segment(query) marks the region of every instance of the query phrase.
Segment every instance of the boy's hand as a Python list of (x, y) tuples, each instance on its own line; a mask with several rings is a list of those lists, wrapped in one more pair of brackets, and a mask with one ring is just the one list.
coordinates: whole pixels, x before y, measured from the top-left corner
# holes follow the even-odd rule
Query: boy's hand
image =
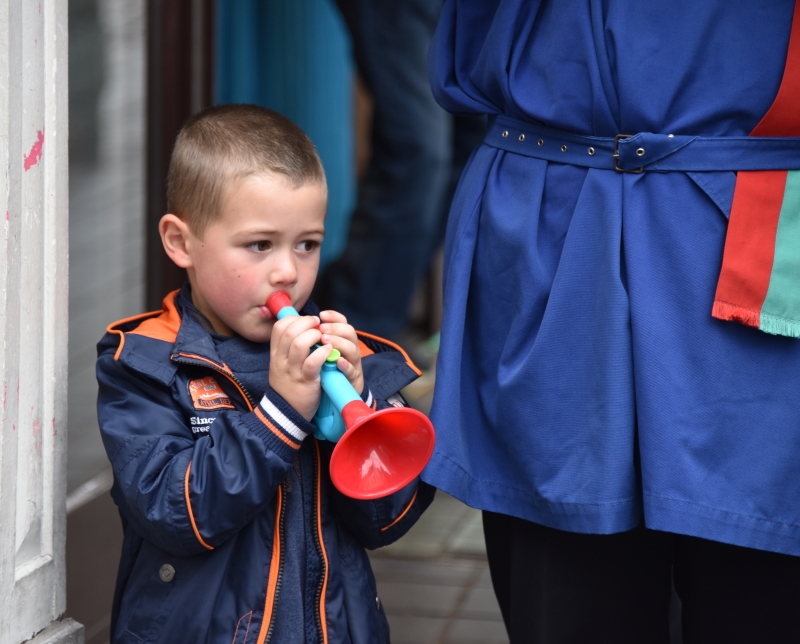
[(309, 354), (312, 347), (321, 341), (321, 333), (314, 327), (320, 323), (318, 318), (310, 316), (290, 316), (276, 322), (273, 328), (270, 345), (269, 385), (290, 405), (307, 420), (312, 419), (319, 405), (321, 394), (320, 369), (333, 348), (330, 344), (320, 347)]
[(363, 394), (364, 382), (358, 338), (353, 327), (347, 323), (346, 318), (338, 312), (327, 310), (320, 313), (322, 323), (320, 327), (322, 334), (322, 341), (324, 345), (330, 345), (342, 354), (336, 364), (340, 370), (347, 378), (359, 395)]

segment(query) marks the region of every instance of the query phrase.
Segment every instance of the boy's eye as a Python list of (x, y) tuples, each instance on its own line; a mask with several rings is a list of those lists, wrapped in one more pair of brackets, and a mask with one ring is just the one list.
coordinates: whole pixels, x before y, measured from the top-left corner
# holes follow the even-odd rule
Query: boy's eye
[(260, 252), (264, 252), (268, 250), (271, 246), (270, 242), (266, 241), (259, 241), (248, 244), (248, 248), (254, 251)]
[(302, 242), (298, 245), (299, 249), (304, 252), (311, 252), (317, 249), (320, 245), (320, 243), (316, 241), (308, 240)]

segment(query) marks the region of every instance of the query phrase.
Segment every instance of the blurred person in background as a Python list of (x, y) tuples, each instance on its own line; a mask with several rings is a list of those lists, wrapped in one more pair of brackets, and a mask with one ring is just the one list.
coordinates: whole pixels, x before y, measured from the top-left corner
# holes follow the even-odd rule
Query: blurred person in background
[(441, 0), (401, 0), (397, 2), (376, 2), (372, 0), (336, 0), (351, 33), (357, 67), (373, 101), (374, 113), (370, 137), (371, 155), (358, 189), (358, 198), (344, 254), (322, 273), (315, 295), (323, 307), (341, 311), (356, 328), (401, 342), (421, 367), (430, 366), (431, 356), (412, 342), (408, 326), (409, 311), (414, 291), (431, 264), (432, 257), (443, 240), (447, 209), (467, 156), (481, 141), (485, 128), (485, 118), (473, 116), (455, 118), (443, 110), (433, 98), (427, 74), (427, 56), (441, 7)]

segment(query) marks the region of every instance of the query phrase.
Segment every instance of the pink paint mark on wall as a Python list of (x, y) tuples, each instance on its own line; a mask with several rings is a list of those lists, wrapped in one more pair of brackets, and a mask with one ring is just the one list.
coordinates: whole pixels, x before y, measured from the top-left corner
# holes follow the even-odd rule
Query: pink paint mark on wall
[(37, 139), (31, 149), (29, 154), (24, 157), (24, 170), (27, 171), (37, 164), (41, 157), (44, 140), (44, 131), (40, 129), (37, 133)]
[(57, 431), (56, 420), (54, 417), (52, 420), (52, 434), (54, 437), (57, 436)]
[(41, 424), (39, 418), (35, 418), (34, 422), (33, 423), (33, 433), (35, 437), (38, 437), (41, 431)]

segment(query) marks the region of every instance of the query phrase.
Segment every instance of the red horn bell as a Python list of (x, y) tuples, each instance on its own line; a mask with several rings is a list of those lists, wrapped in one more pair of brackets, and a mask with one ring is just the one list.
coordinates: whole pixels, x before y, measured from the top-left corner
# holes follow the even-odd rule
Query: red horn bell
[(331, 458), (330, 469), (332, 482), (343, 494), (358, 499), (373, 499), (387, 496), (403, 488), (416, 478), (428, 462), (434, 449), (435, 437), (433, 426), (425, 415), (411, 408), (392, 408), (374, 411), (359, 400), (348, 403), (341, 411), (347, 430), (335, 447)]

